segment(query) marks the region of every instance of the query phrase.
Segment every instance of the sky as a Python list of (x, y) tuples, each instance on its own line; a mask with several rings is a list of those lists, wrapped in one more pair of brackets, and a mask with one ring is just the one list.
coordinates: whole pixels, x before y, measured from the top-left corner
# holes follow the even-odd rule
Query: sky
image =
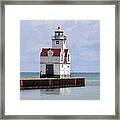
[(100, 21), (98, 20), (21, 20), (20, 23), (20, 71), (23, 72), (38, 72), (39, 70), (39, 54), (42, 48), (47, 47), (52, 47), (52, 42), (51, 38), (54, 34), (54, 29), (55, 31), (59, 25), (64, 32), (64, 33), (67, 37), (67, 48), (69, 48), (71, 55), (71, 72), (100, 72)]

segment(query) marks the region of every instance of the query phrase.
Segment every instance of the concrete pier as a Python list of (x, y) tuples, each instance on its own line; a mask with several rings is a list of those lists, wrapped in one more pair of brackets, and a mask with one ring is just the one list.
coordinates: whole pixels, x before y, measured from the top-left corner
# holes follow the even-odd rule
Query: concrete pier
[(46, 89), (57, 88), (72, 87), (84, 87), (85, 85), (85, 78), (28, 78), (24, 79), (21, 79), (20, 82), (20, 87), (21, 91), (23, 89)]

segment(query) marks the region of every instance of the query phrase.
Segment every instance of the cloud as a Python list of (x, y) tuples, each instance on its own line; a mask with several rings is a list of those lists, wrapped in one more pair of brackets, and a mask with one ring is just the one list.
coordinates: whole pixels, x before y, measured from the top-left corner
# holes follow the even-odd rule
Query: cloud
[[(34, 65), (33, 70), (37, 71), (39, 70), (37, 65), (38, 65), (39, 58), (38, 56), (40, 51), (42, 47), (51, 47), (51, 42), (52, 44), (51, 37), (53, 35), (53, 31), (59, 26), (62, 28), (67, 36), (67, 45), (71, 52), (72, 56), (72, 61), (71, 65), (73, 68), (71, 69), (77, 70), (79, 69), (78, 66), (82, 66), (84, 65), (85, 66), (81, 68), (80, 71), (84, 70), (89, 71), (93, 70), (94, 71), (99, 71), (100, 63), (99, 58), (100, 60), (100, 22), (97, 20), (41, 20), (43, 21), (37, 20), (22, 20), (20, 26), (20, 54), (21, 66), (21, 70), (24, 70), (29, 71), (30, 68), (31, 70), (33, 65), (36, 61), (35, 67)], [(31, 67), (28, 67), (28, 63), (27, 65), (28, 62)]]

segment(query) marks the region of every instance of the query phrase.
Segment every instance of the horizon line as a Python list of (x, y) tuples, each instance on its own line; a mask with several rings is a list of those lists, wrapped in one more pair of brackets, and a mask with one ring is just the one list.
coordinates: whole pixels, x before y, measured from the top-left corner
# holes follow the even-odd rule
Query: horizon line
[[(100, 73), (100, 71), (73, 71), (70, 73), (74, 72), (79, 73), (77, 72), (82, 73)], [(19, 71), (22, 72), (41, 72), (39, 71)]]

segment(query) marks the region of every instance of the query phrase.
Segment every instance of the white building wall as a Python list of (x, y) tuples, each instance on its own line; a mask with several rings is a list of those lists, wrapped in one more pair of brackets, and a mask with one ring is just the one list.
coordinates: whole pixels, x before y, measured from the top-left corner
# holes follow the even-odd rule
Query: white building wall
[(46, 64), (40, 64), (40, 71), (42, 71), (41, 75), (42, 74), (46, 74)]
[(64, 64), (63, 67), (64, 65), (65, 75), (69, 75), (70, 73), (70, 65), (68, 64)]
[[(40, 67), (40, 71), (42, 71), (42, 74), (46, 74), (46, 64), (53, 64), (54, 74), (56, 75), (60, 75), (60, 63), (59, 65), (60, 61), (60, 57), (56, 56), (58, 57), (54, 56), (55, 57), (51, 56), (53, 57), (49, 56), (41, 56), (40, 59), (40, 64), (41, 62)], [(57, 63), (59, 64), (56, 64)]]
[(63, 63), (64, 59), (64, 53), (62, 51), (60, 54), (60, 63)]
[(53, 61), (52, 60), (52, 56), (48, 56), (48, 63), (52, 63)]
[(61, 77), (65, 77), (70, 75), (70, 64), (60, 64), (60, 73)]
[(66, 40), (64, 40), (63, 43), (63, 50), (66, 49)]
[[(71, 63), (71, 55), (68, 49), (67, 59), (67, 63)], [(69, 62), (68, 59), (68, 54), (69, 56)]]
[(54, 64), (53, 68), (54, 66), (54, 74), (56, 75), (60, 75), (60, 64)]
[(60, 64), (60, 75), (64, 75), (64, 69), (63, 64)]
[[(40, 71), (42, 71), (42, 74), (46, 74), (46, 64), (53, 64), (54, 74), (57, 75), (61, 75), (61, 77), (66, 77), (70, 75), (70, 64), (63, 64), (64, 60), (64, 56), (63, 51), (61, 51), (60, 56), (60, 57), (58, 56), (41, 56), (40, 59), (40, 63), (41, 63), (40, 67)], [(70, 63), (71, 61), (71, 56), (69, 51), (68, 49), (67, 59), (67, 63)], [(61, 61), (61, 57), (62, 53), (63, 55), (63, 61)], [(69, 62), (68, 59), (68, 54), (70, 55), (69, 58)]]
[(48, 63), (48, 56), (41, 56), (40, 59), (40, 63)]
[(56, 56), (41, 56), (40, 59), (40, 63), (47, 63), (45, 64), (54, 63), (60, 63), (60, 57)]
[(70, 75), (70, 64), (66, 64), (66, 74), (69, 75)]
[[(62, 48), (63, 50), (63, 40), (52, 40), (52, 48)], [(59, 44), (56, 44), (56, 41), (59, 41)], [(64, 44), (64, 46), (65, 46), (65, 45)]]
[(56, 56), (52, 57), (52, 62), (55, 63), (60, 63), (60, 57), (54, 57)]

